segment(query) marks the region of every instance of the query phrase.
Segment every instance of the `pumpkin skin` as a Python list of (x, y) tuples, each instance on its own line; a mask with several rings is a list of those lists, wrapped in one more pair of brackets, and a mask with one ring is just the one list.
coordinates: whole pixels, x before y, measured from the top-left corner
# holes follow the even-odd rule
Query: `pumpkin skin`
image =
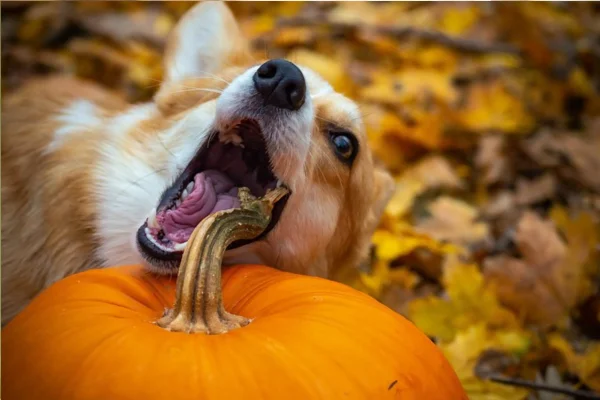
[(97, 400), (162, 399), (178, 400), (201, 399), (349, 399), (458, 400), (467, 398), (452, 368), (435, 345), (409, 321), (368, 296), (342, 284), (323, 279), (282, 272), (265, 266), (243, 265), (225, 269), (223, 273), (223, 298), (227, 311), (254, 319), (248, 326), (219, 335), (193, 334), (167, 331), (153, 323), (174, 303), (176, 279), (150, 275), (138, 266), (117, 267), (83, 272), (61, 280), (42, 293), (2, 330), (2, 400)]

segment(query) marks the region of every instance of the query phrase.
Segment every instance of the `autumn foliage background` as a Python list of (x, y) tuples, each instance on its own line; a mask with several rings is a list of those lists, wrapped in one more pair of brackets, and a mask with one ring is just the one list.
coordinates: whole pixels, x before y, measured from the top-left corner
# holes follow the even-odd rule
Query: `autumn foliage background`
[[(373, 259), (360, 270), (343, 269), (338, 279), (370, 294), (412, 320), (440, 346), (457, 372), (471, 399), (557, 399), (566, 397), (490, 382), (489, 377), (529, 380), (548, 385), (600, 392), (600, 98), (600, 7), (593, 3), (306, 3), (238, 2), (230, 4), (258, 56), (285, 57), (319, 71), (336, 89), (360, 103), (374, 153), (396, 176), (397, 190), (374, 237)], [(131, 102), (150, 100), (162, 77), (161, 51), (168, 31), (193, 2), (2, 2), (2, 89), (5, 94), (35, 74), (66, 73), (88, 78), (121, 92)]]

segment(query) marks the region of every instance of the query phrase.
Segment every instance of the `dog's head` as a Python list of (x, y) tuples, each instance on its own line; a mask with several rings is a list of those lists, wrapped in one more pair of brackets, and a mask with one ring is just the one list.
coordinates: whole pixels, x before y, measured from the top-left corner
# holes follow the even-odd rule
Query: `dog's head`
[(291, 190), (291, 195), (277, 204), (271, 225), (258, 241), (234, 244), (227, 253), (225, 263), (260, 262), (294, 272), (325, 276), (337, 266), (357, 263), (367, 255), (371, 235), (393, 190), (393, 180), (387, 172), (375, 166), (368, 146), (361, 115), (355, 103), (337, 92), (312, 70), (282, 59), (255, 62), (231, 12), (223, 2), (204, 2), (192, 8), (176, 26), (169, 39), (165, 55), (165, 79), (155, 99), (163, 116), (173, 122), (169, 143), (170, 151), (185, 168), (174, 172), (173, 181), (137, 234), (138, 249), (154, 270), (165, 272), (176, 270), (186, 242), (195, 226), (211, 212), (238, 206), (237, 187), (246, 186), (256, 195), (262, 195), (270, 188), (283, 184)]

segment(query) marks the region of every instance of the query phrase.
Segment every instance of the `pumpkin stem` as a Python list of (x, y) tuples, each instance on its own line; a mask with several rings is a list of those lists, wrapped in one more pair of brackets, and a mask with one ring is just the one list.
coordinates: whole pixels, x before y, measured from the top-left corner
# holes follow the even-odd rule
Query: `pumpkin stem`
[(228, 246), (235, 241), (243, 239), (254, 239), (266, 229), (271, 219), (272, 210), (275, 204), (289, 192), (286, 188), (282, 187), (270, 191), (262, 198), (256, 199), (247, 188), (240, 188), (238, 194), (242, 208), (221, 211), (208, 216), (194, 230), (184, 251), (178, 274), (176, 299), (173, 309), (169, 310), (156, 324), (170, 331), (193, 333), (200, 332), (211, 334), (223, 333), (247, 325), (251, 320), (225, 312), (222, 300), (221, 277), (222, 258)]

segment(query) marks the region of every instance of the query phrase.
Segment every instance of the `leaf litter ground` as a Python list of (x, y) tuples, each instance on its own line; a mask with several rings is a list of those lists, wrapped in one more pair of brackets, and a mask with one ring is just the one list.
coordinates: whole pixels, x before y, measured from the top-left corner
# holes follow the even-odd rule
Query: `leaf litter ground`
[[(594, 3), (488, 3), (238, 2), (230, 4), (259, 57), (285, 57), (319, 71), (336, 89), (360, 103), (374, 154), (396, 177), (397, 189), (373, 238), (373, 258), (358, 270), (343, 267), (337, 279), (366, 292), (411, 319), (440, 346), (457, 372), (471, 399), (556, 399), (569, 397), (530, 387), (553, 387), (571, 391), (600, 392), (600, 96), (600, 7)], [(66, 73), (92, 79), (122, 93), (130, 101), (150, 100), (162, 77), (161, 53), (167, 33), (192, 3), (184, 2), (2, 2), (2, 90), (10, 91), (37, 74)], [(501, 385), (488, 378), (495, 378), (514, 383)], [(529, 388), (513, 385), (521, 381), (530, 382)]]

